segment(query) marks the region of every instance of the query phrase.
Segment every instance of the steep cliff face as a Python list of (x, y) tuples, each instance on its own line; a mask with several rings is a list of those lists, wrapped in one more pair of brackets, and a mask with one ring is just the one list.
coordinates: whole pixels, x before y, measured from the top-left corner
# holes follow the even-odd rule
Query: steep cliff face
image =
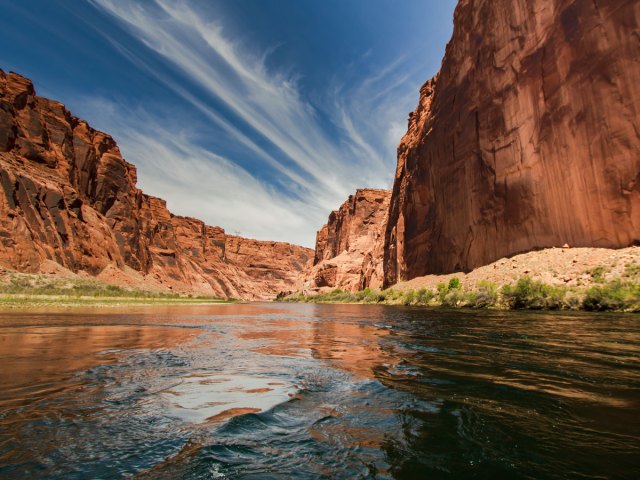
[(262, 241), (227, 235), (226, 240), (226, 256), (227, 260), (242, 270), (248, 277), (252, 279), (250, 288), (255, 291), (263, 292), (262, 297), (273, 299), (272, 291), (282, 292), (289, 291), (298, 283), (302, 271), (310, 266), (313, 255), (313, 250), (282, 242)]
[[(71, 115), (62, 104), (36, 96), (31, 81), (12, 73), (7, 75), (0, 70), (0, 183), (3, 191), (0, 201), (0, 265), (26, 272), (38, 272), (46, 261), (53, 261), (75, 272), (83, 271), (96, 276), (109, 265), (121, 269), (132, 268), (167, 288), (243, 298), (273, 298), (278, 292), (292, 288), (297, 275), (311, 259), (313, 252), (309, 249), (278, 242), (263, 242), (227, 236), (222, 228), (207, 226), (200, 220), (172, 215), (163, 200), (143, 194), (136, 186), (136, 168), (123, 159), (115, 142), (110, 136), (93, 129), (85, 122)], [(237, 257), (237, 244), (242, 244), (246, 257), (261, 258), (260, 268)], [(226, 255), (230, 245), (232, 254)]]
[(398, 163), (386, 236), (385, 259), (386, 284), (427, 274), (467, 270), (515, 253), (567, 243), (574, 246), (624, 247), (640, 240), (640, 2), (630, 0), (461, 0), (455, 12), (453, 36), (447, 48), (440, 73), (422, 87), (419, 108), (409, 116), (409, 128), (398, 149)]
[(313, 290), (338, 288), (351, 291), (356, 291), (367, 287), (378, 288), (382, 286), (383, 278), (382, 260), (387, 217), (391, 192), (387, 190), (371, 189), (359, 189), (338, 210), (331, 213), (328, 222), (317, 234), (314, 265), (303, 273), (302, 290)]

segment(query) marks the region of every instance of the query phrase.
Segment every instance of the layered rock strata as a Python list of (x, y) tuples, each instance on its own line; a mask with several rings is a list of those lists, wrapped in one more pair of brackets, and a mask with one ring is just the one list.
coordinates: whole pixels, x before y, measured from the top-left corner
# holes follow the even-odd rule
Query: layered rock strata
[(339, 209), (331, 213), (327, 223), (318, 232), (313, 266), (304, 273), (300, 289), (306, 291), (319, 291), (337, 288), (350, 291), (357, 291), (367, 287), (378, 288), (382, 287), (383, 277), (382, 263), (384, 240), (391, 191), (376, 189), (359, 189), (345, 201)]
[(175, 290), (249, 299), (273, 298), (278, 292), (291, 289), (314, 254), (312, 250), (284, 243), (259, 241), (226, 235), (222, 228), (209, 226), (197, 219), (171, 215), (164, 200), (146, 195), (136, 187), (136, 168), (124, 160), (114, 140), (108, 135), (93, 129), (86, 122), (71, 115), (61, 103), (36, 96), (32, 82), (14, 73), (6, 74), (0, 70), (0, 186), (0, 265), (24, 272), (38, 272), (46, 262), (53, 261), (72, 271), (98, 275), (108, 267), (125, 272), (130, 269), (141, 273), (156, 285)]
[(470, 270), (500, 258), (535, 249), (564, 245), (620, 248), (640, 241), (640, 2), (630, 0), (460, 0), (455, 13), (454, 31), (438, 75), (423, 86), (417, 111), (410, 113), (408, 131), (398, 147), (398, 160), (385, 243), (384, 265), (386, 285), (428, 274)]

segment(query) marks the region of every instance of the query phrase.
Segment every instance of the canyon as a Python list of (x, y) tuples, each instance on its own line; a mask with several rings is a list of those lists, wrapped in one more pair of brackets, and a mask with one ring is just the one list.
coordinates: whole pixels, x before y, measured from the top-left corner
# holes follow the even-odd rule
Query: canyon
[[(0, 478), (135, 478), (142, 479), (271, 478), (350, 480), (356, 478), (638, 478), (640, 451), (640, 74), (640, 0), (480, 0), (385, 2), (90, 0), (83, 2), (5, 2), (0, 30), (0, 178)], [(311, 247), (315, 231), (315, 249), (263, 238), (296, 239)]]
[(313, 250), (285, 243), (254, 240), (226, 234), (223, 228), (206, 225), (198, 219), (173, 215), (162, 199), (147, 195), (136, 187), (137, 178), (136, 167), (124, 160), (113, 138), (90, 127), (86, 122), (75, 117), (60, 103), (37, 96), (32, 83), (19, 74), (0, 72), (0, 182), (3, 192), (0, 198), (0, 265), (17, 271), (55, 273), (68, 271), (97, 277), (112, 283), (187, 293), (196, 293), (253, 300), (273, 298), (278, 292), (290, 289), (313, 256)]
[[(313, 287), (320, 293), (331, 287), (354, 291), (370, 285), (387, 287), (425, 275), (468, 272), (505, 257), (555, 247), (623, 248), (640, 243), (640, 3), (632, 0), (592, 1), (570, 0), (460, 0), (455, 12), (453, 37), (448, 44), (440, 72), (421, 87), (418, 107), (409, 115), (407, 132), (399, 143), (396, 172), (388, 212), (380, 211), (373, 222), (364, 223), (362, 214), (347, 201), (318, 234), (314, 265), (301, 289)], [(369, 246), (365, 255), (375, 258), (357, 271), (353, 251), (360, 242)], [(536, 270), (536, 259), (544, 260), (546, 254), (530, 256), (530, 270)]]
[(118, 283), (142, 282), (155, 288), (247, 299), (272, 299), (280, 292), (381, 289), (419, 277), (471, 271), (505, 257), (560, 246), (618, 249), (640, 244), (640, 4), (634, 0), (587, 1), (583, 0), (461, 0), (454, 13), (454, 30), (438, 73), (421, 87), (417, 109), (409, 114), (407, 131), (398, 147), (393, 190), (359, 189), (338, 208), (318, 232), (315, 251), (286, 243), (252, 240), (226, 234), (222, 228), (206, 225), (197, 219), (172, 215), (164, 200), (147, 195), (136, 187), (136, 168), (124, 160), (113, 138), (70, 114), (62, 104), (36, 96), (30, 80), (0, 71), (0, 183), (5, 194), (0, 197), (0, 265), (23, 272), (71, 270)]
[(313, 264), (302, 273), (298, 290), (306, 292), (316, 292), (339, 288), (353, 292), (367, 288), (382, 288), (384, 277), (382, 261), (383, 257), (384, 237), (391, 194), (390, 190), (374, 189), (359, 189), (345, 201), (339, 209), (331, 213), (327, 223), (318, 231)]
[(409, 117), (408, 131), (398, 146), (398, 160), (385, 239), (385, 286), (427, 274), (469, 270), (515, 254), (555, 246), (622, 248), (640, 241), (640, 4), (633, 0), (590, 1), (574, 0), (461, 0), (455, 11), (453, 36), (446, 49), (440, 72), (422, 87), (418, 107)]

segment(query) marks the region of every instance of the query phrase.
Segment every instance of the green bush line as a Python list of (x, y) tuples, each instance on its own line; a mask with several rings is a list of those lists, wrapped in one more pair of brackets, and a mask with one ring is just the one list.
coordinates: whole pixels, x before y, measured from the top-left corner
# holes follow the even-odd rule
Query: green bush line
[(11, 299), (45, 296), (50, 297), (65, 297), (71, 299), (79, 300), (83, 297), (106, 299), (133, 299), (199, 301), (233, 301), (205, 295), (182, 295), (177, 293), (153, 291), (131, 288), (125, 288), (90, 280), (72, 279), (50, 279), (33, 275), (12, 275), (0, 284), (0, 294), (5, 302)]
[(197, 299), (185, 297), (175, 298), (139, 297), (80, 297), (70, 296), (24, 295), (0, 294), (0, 306), (16, 307), (15, 306), (27, 307), (57, 305), (64, 306), (70, 306), (85, 305), (89, 306), (112, 305), (188, 305), (221, 303), (231, 303), (225, 300), (205, 299)]
[(392, 288), (380, 292), (368, 288), (355, 293), (351, 293), (338, 289), (328, 293), (312, 295), (293, 294), (278, 300), (283, 302), (384, 304), (414, 306), (438, 306), (481, 309), (485, 308), (506, 309), (612, 311), (640, 312), (640, 282), (624, 279), (618, 279), (586, 288), (571, 288), (564, 286), (549, 285), (526, 276), (521, 278), (514, 284), (508, 284), (500, 288), (494, 283), (489, 281), (481, 281), (472, 289), (464, 290), (458, 278), (451, 279), (448, 284), (439, 282), (434, 290), (424, 288), (417, 290), (397, 291)]

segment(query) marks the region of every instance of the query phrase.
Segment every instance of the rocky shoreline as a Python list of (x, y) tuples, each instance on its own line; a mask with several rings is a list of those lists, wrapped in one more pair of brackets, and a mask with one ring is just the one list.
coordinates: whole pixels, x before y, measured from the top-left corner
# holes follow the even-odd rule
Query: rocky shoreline
[(355, 303), (418, 306), (438, 306), (464, 308), (611, 311), (640, 312), (640, 246), (616, 250), (609, 249), (564, 247), (546, 249), (505, 258), (466, 273), (460, 272), (443, 275), (429, 275), (402, 282), (384, 290), (379, 290), (368, 288), (353, 292), (338, 289), (322, 288), (294, 293), (281, 297), (278, 301), (321, 303)]

